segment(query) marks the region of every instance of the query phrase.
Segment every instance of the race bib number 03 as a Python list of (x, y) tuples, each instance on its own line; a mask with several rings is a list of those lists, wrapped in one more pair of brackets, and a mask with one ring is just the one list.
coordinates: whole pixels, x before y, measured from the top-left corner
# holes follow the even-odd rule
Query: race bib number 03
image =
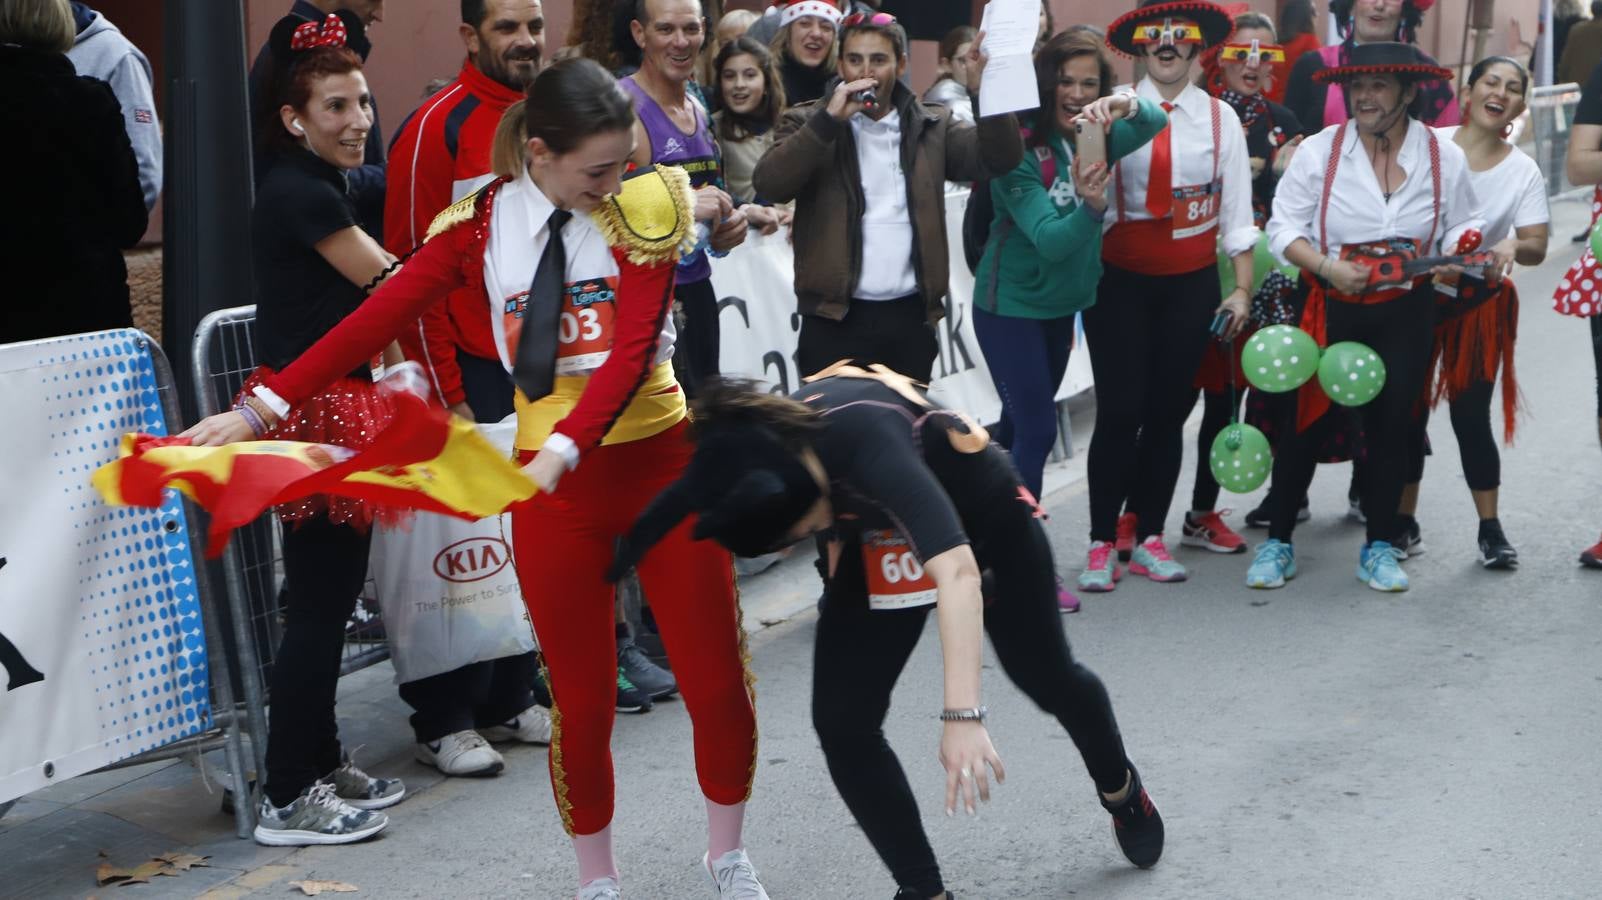
[(894, 530), (870, 530), (862, 533), (861, 542), (870, 609), (887, 610), (915, 608), (935, 604), (937, 597), (936, 587), (905, 539)]
[(608, 356), (613, 342), (615, 317), (615, 278), (580, 282), (565, 286), (562, 310), (559, 317), (556, 375), (576, 375), (589, 373), (599, 367)]

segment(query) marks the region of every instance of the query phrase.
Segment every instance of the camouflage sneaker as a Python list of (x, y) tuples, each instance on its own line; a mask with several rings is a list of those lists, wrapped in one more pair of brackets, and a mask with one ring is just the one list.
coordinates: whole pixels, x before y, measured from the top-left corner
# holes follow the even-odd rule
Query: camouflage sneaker
[(402, 801), (406, 793), (403, 782), (399, 779), (374, 778), (355, 765), (351, 754), (345, 754), (342, 759), (342, 765), (319, 781), (332, 784), (336, 796), (347, 805), (357, 809), (374, 810), (387, 808)]
[(258, 844), (269, 846), (297, 846), (343, 844), (361, 841), (376, 834), (388, 825), (387, 816), (381, 812), (353, 808), (336, 796), (333, 783), (316, 782), (285, 808), (277, 808), (264, 796), (253, 836)]

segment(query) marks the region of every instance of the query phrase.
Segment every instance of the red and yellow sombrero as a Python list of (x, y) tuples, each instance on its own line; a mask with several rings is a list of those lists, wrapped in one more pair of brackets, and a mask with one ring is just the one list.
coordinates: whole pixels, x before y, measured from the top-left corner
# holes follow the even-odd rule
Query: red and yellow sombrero
[(1364, 75), (1389, 74), (1396, 75), (1405, 82), (1441, 80), (1450, 81), (1455, 77), (1454, 72), (1437, 64), (1414, 45), (1397, 42), (1378, 42), (1358, 45), (1350, 49), (1345, 65), (1322, 69), (1312, 76), (1314, 81), (1322, 84), (1345, 83)]
[(1142, 47), (1156, 47), (1170, 42), (1176, 45), (1191, 43), (1206, 48), (1222, 44), (1234, 30), (1233, 19), (1223, 7), (1207, 0), (1157, 0), (1144, 3), (1138, 8), (1120, 17), (1109, 26), (1106, 41), (1109, 47), (1126, 56), (1135, 57)]

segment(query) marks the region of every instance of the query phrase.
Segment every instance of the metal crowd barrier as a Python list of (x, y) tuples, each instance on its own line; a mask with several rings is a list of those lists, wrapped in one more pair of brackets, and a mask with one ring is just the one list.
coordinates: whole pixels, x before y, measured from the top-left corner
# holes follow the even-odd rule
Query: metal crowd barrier
[[(229, 658), (219, 620), (223, 611), (217, 600), (218, 594), (199, 553), (194, 553), (194, 578), (208, 660), (211, 726), (207, 730), (107, 765), (103, 770), (113, 770), (165, 760), (192, 757), (217, 749), (224, 750), (229, 785), (238, 797), (249, 796), (250, 786), (242, 746), (242, 723), (225, 662)], [(170, 364), (158, 343), (143, 333), (129, 329), (122, 332), (132, 336), (137, 351), (149, 352), (157, 396), (168, 433), (176, 434), (184, 429), (177, 389)], [(197, 545), (205, 539), (204, 513), (186, 499), (183, 506), (191, 542)], [(234, 813), (237, 836), (248, 839), (254, 827), (254, 809), (251, 804), (235, 803)]]
[(1587, 190), (1589, 186), (1575, 186), (1567, 179), (1565, 162), (1575, 111), (1580, 99), (1580, 85), (1573, 83), (1534, 88), (1530, 93), (1529, 112), (1531, 118), (1534, 151), (1532, 155), (1547, 178), (1548, 196), (1553, 198)]
[[(258, 773), (265, 772), (266, 710), (273, 660), (283, 628), (281, 593), (283, 578), (281, 528), (276, 516), (268, 512), (252, 523), (235, 531), (222, 557), (222, 572), (244, 706)], [(246, 380), (256, 367), (253, 338), (255, 306), (243, 306), (210, 313), (200, 322), (195, 332), (192, 357), (197, 406), (202, 417), (230, 408)], [(347, 674), (390, 658), (374, 583), (369, 578), (347, 630), (340, 674)]]

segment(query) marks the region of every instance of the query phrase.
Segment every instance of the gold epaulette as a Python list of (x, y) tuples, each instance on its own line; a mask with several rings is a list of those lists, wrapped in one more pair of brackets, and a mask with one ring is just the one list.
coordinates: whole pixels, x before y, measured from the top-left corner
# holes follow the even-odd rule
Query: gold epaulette
[(444, 209), (433, 219), (427, 230), (424, 241), (428, 241), (457, 225), (470, 220), (476, 215), (478, 202), (494, 184), (499, 183), (497, 179), (457, 201)]
[(624, 180), (619, 193), (607, 197), (591, 216), (610, 246), (624, 249), (630, 261), (644, 266), (676, 261), (695, 248), (694, 197), (687, 174), (678, 167), (658, 165), (638, 171)]

